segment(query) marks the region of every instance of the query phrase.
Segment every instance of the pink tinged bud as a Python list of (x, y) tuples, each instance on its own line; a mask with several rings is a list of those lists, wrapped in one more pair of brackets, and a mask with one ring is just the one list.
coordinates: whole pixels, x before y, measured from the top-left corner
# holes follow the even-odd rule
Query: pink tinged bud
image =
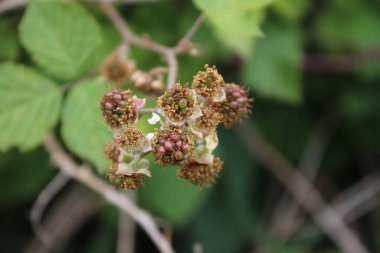
[(240, 93), (238, 92), (234, 92), (233, 95), (235, 97), (240, 97)]
[(124, 100), (128, 99), (128, 95), (127, 94), (123, 94), (122, 98), (123, 96), (123, 99), (126, 99)]
[(113, 105), (109, 102), (107, 102), (104, 104), (105, 108), (110, 109), (112, 109)]
[(178, 147), (181, 147), (182, 143), (182, 141), (178, 140), (176, 143), (177, 148)]
[(115, 97), (113, 98), (118, 100), (122, 98), (123, 97), (119, 94), (115, 94), (114, 96)]
[(179, 138), (178, 134), (174, 133), (173, 133), (170, 138), (172, 141), (177, 141)]
[(179, 151), (178, 150), (175, 154), (176, 159), (179, 160), (183, 160), (184, 158), (184, 156), (182, 152)]
[(241, 97), (236, 100), (240, 103), (245, 103), (247, 99), (245, 97)]
[(165, 141), (164, 138), (160, 137), (159, 136), (158, 141), (160, 144), (164, 144)]
[(126, 102), (124, 100), (120, 100), (119, 102), (118, 100), (118, 104), (122, 106), (126, 105)]
[(119, 115), (118, 114), (114, 114), (111, 116), (115, 119), (118, 119), (119, 117)]
[(231, 107), (234, 108), (238, 108), (239, 106), (238, 102), (234, 101), (232, 102), (231, 103)]
[(165, 154), (166, 152), (165, 148), (163, 146), (159, 146), (158, 148), (158, 152), (161, 154)]
[(109, 110), (104, 110), (104, 113), (107, 115), (111, 115), (113, 113)]
[(191, 147), (187, 144), (183, 146), (182, 149), (184, 151), (188, 151), (190, 148)]
[(167, 151), (171, 151), (173, 148), (173, 144), (171, 142), (167, 141), (165, 141), (164, 146)]
[(108, 92), (106, 95), (108, 97), (110, 97), (114, 94), (112, 92)]

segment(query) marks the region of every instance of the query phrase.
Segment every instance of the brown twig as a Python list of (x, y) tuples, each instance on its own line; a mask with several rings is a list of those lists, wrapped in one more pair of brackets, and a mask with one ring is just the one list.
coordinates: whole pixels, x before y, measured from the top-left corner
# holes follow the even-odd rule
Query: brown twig
[(61, 172), (59, 172), (40, 193), (37, 198), (32, 208), (30, 216), (31, 223), (33, 231), (36, 235), (47, 248), (52, 248), (52, 242), (49, 234), (45, 232), (45, 231), (41, 224), (41, 218), (46, 207), (62, 188), (66, 185), (69, 180), (68, 177)]
[(155, 42), (150, 39), (137, 36), (133, 32), (120, 14), (116, 11), (112, 5), (105, 3), (101, 3), (100, 7), (113, 23), (123, 38), (125, 43), (135, 45), (140, 47), (157, 53), (163, 55), (166, 59), (168, 66), (168, 83), (167, 87), (170, 88), (175, 84), (178, 70), (177, 55), (187, 53), (192, 49), (187, 45), (196, 32), (198, 30), (204, 19), (204, 14), (201, 14), (183, 37), (184, 38), (180, 39), (176, 46), (172, 47), (168, 47)]
[[(320, 122), (310, 136), (300, 160), (298, 169), (303, 172), (310, 182), (314, 181), (319, 169), (324, 153), (325, 153), (335, 128), (337, 122), (336, 117), (335, 110), (329, 110), (328, 113), (321, 117)], [(294, 232), (297, 222), (297, 215), (300, 207), (298, 203), (293, 201), (287, 194), (284, 194), (276, 208), (272, 220), (272, 225), (271, 229), (273, 233), (279, 236), (283, 240), (287, 240)], [(299, 189), (306, 199), (308, 192), (303, 189)]]
[(0, 1), (0, 14), (20, 8), (26, 5), (28, 1), (29, 0), (2, 0), (4, 1)]
[[(338, 213), (330, 206), (325, 202), (319, 192), (315, 189), (310, 181), (301, 173), (295, 170), (289, 161), (273, 147), (266, 140), (255, 126), (255, 125), (247, 120), (245, 124), (239, 127), (237, 131), (242, 141), (246, 146), (249, 152), (254, 156), (275, 176), (277, 180), (284, 185), (286, 189), (302, 207), (310, 213), (316, 223), (336, 244), (343, 252), (350, 253), (368, 253), (368, 251), (355, 234), (346, 225)], [(308, 197), (306, 199), (298, 189), (307, 189), (308, 193)]]
[(53, 134), (49, 134), (44, 141), (44, 145), (55, 165), (64, 173), (71, 178), (81, 183), (90, 188), (102, 196), (105, 200), (119, 208), (131, 216), (131, 218), (137, 222), (145, 231), (159, 250), (163, 253), (175, 253), (170, 244), (160, 232), (151, 216), (146, 212), (137, 207), (133, 202), (120, 193), (116, 191), (99, 178), (92, 173), (90, 168), (86, 166), (80, 166), (65, 152), (56, 138)]
[[(128, 215), (122, 211), (120, 211), (119, 216), (119, 225), (118, 236), (117, 249), (117, 253), (131, 253), (135, 252), (135, 226), (134, 222), (129, 215)], [(136, 194), (133, 192), (127, 192), (125, 196), (133, 200), (136, 198)]]
[(363, 51), (356, 52), (351, 54), (337, 56), (311, 55), (306, 55), (303, 60), (302, 64), (302, 68), (307, 71), (323, 72), (332, 73), (343, 73), (352, 72), (356, 70), (365, 63), (378, 62), (380, 58), (380, 48), (374, 48)]
[[(380, 175), (377, 173), (372, 173), (342, 193), (335, 199), (331, 205), (340, 215), (347, 223), (354, 221), (379, 204), (380, 200), (377, 195), (380, 193)], [(303, 236), (309, 233), (307, 231), (317, 231), (317, 228), (311, 224), (305, 224), (300, 228), (295, 228), (300, 232), (296, 233)], [(301, 236), (297, 236), (298, 239)]]
[(368, 211), (373, 206), (379, 203), (380, 199), (376, 196), (380, 193), (380, 173), (372, 173), (353, 186), (348, 189), (341, 194), (334, 200), (333, 205), (336, 210), (344, 217), (347, 222), (352, 222), (364, 213)]
[(100, 209), (103, 203), (97, 199), (88, 191), (79, 185), (73, 185), (51, 208), (47, 215), (45, 222), (46, 231), (48, 232), (54, 247), (49, 249), (38, 238), (34, 238), (26, 248), (24, 252), (27, 253), (44, 253), (61, 252), (64, 247), (82, 226), (95, 215)]

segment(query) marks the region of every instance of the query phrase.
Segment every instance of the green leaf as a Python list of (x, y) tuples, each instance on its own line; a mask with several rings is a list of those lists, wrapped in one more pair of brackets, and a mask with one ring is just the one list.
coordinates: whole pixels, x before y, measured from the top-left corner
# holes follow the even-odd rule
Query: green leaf
[(43, 148), (39, 148), (30, 152), (21, 153), (13, 149), (5, 153), (0, 153), (0, 183), (2, 186), (2, 191), (0, 191), (0, 205), (6, 207), (13, 205), (19, 205), (33, 200), (36, 196), (50, 180), (52, 175), (57, 172), (53, 169), (49, 160), (49, 157), (46, 153)]
[(112, 133), (103, 121), (99, 103), (103, 95), (108, 89), (107, 85), (103, 83), (95, 81), (85, 81), (85, 82), (76, 84), (76, 85), (69, 93), (64, 106), (62, 124), (62, 129), (61, 129), (64, 141), (68, 148), (83, 159), (87, 160), (95, 165), (99, 172), (104, 172), (108, 165), (108, 162), (105, 158), (103, 152), (103, 146), (112, 140)]
[(242, 0), (220, 0), (216, 1), (202, 0), (193, 0), (199, 9), (205, 12), (214, 27), (217, 34), (226, 44), (238, 52), (244, 55), (248, 54), (251, 46), (255, 39), (262, 36), (263, 34), (259, 26), (264, 14), (264, 8), (273, 2), (273, 0), (262, 0), (258, 1)]
[(57, 122), (59, 114), (61, 102), (61, 93), (55, 83), (41, 75), (37, 72), (24, 66), (7, 63), (0, 65), (0, 150), (5, 150), (15, 146), (19, 147), (22, 150), (28, 150), (33, 148), (42, 142), (47, 133), (54, 127)]
[(142, 206), (152, 211), (161, 217), (165, 218), (172, 224), (179, 226), (186, 225), (203, 204), (209, 195), (210, 190), (200, 190), (186, 181), (178, 179), (176, 176), (177, 169), (173, 167), (169, 167), (164, 171), (160, 166), (155, 166), (153, 161), (151, 161), (150, 169), (152, 173), (152, 178), (145, 178), (145, 186), (139, 190), (139, 201)]
[(317, 29), (318, 37), (331, 49), (349, 49), (364, 50), (373, 47), (378, 47), (380, 40), (379, 26), (380, 20), (377, 9), (370, 6), (367, 1), (353, 0), (348, 5), (346, 0), (333, 0), (328, 2), (328, 8), (320, 16), (317, 23)]
[(7, 19), (0, 19), (0, 61), (1, 59), (8, 60), (16, 60), (20, 53), (20, 47), (19, 42), (17, 38), (17, 34), (15, 30), (13, 29), (13, 25), (11, 21)]
[(302, 99), (302, 90), (299, 66), (302, 52), (300, 35), (298, 30), (294, 27), (287, 26), (285, 27), (270, 27), (267, 31), (266, 37), (258, 42), (256, 47), (252, 52), (247, 61), (244, 67), (244, 80), (253, 90), (262, 96), (275, 99), (294, 104), (299, 103)]
[(22, 20), (20, 28), (20, 34), (21, 42), (36, 62), (48, 72), (58, 78), (64, 80), (72, 79), (79, 76), (87, 71), (97, 63), (96, 51), (102, 45), (102, 34), (100, 29), (94, 18), (83, 8), (78, 4), (73, 2), (51, 1), (39, 1), (30, 2), (25, 15)]
[(279, 1), (276, 1), (273, 6), (275, 11), (281, 15), (281, 16), (286, 18), (291, 21), (297, 21), (301, 18), (306, 14), (307, 14), (307, 9), (311, 6), (311, 2), (307, 0), (283, 0)]

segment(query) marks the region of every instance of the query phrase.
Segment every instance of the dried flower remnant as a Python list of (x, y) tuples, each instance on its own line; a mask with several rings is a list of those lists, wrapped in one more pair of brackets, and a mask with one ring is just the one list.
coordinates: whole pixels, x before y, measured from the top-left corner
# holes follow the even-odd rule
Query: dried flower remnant
[(132, 85), (142, 92), (148, 95), (157, 95), (161, 93), (163, 88), (163, 81), (162, 74), (158, 74), (149, 72), (146, 72), (138, 70), (133, 73), (131, 77), (131, 81)]
[(200, 188), (209, 187), (214, 183), (217, 176), (222, 168), (223, 163), (220, 158), (215, 157), (212, 164), (208, 165), (195, 162), (191, 162), (183, 166), (177, 173), (178, 178), (186, 180)]
[(213, 110), (212, 108), (208, 107), (204, 107), (200, 110), (202, 110), (202, 115), (195, 120), (194, 127), (196, 131), (199, 131), (205, 136), (209, 135), (212, 130), (215, 129), (220, 122), (220, 114)]
[(143, 151), (144, 145), (146, 141), (146, 138), (143, 132), (134, 125), (132, 124), (130, 125), (129, 125), (124, 129), (121, 132), (117, 137), (117, 141), (122, 149), (128, 154), (134, 156), (138, 155), (139, 154)]
[(135, 191), (137, 188), (143, 184), (143, 179), (142, 181), (143, 174), (135, 173), (128, 175), (118, 173), (119, 168), (118, 167), (118, 163), (114, 163), (111, 168), (107, 173), (106, 176), (115, 188), (128, 189)]
[(221, 102), (212, 102), (211, 106), (216, 112), (220, 113), (221, 121), (225, 126), (226, 128), (230, 128), (233, 124), (248, 116), (251, 111), (250, 109), (251, 107), (250, 102), (254, 101), (249, 98), (247, 90), (242, 87), (238, 85), (233, 83), (225, 84), (224, 88), (226, 95), (226, 100)]
[(128, 80), (134, 69), (133, 64), (127, 61), (128, 60), (123, 60), (120, 56), (116, 54), (112, 54), (107, 58), (103, 64), (102, 69), (103, 76), (109, 81), (113, 83), (118, 83), (120, 84)]
[(152, 140), (153, 152), (154, 158), (157, 163), (163, 167), (165, 167), (170, 164), (173, 165), (180, 165), (185, 163), (193, 157), (194, 147), (194, 140), (192, 135), (186, 132), (184, 128), (171, 125), (161, 130), (158, 130), (155, 134)]
[(207, 99), (211, 99), (212, 100), (220, 95), (223, 91), (224, 80), (223, 78), (218, 72), (215, 66), (211, 67), (208, 66), (208, 65), (204, 65), (205, 69), (204, 71), (199, 71), (194, 77), (193, 84), (192, 82), (192, 87), (195, 91), (198, 94), (202, 96)]
[(106, 159), (116, 162), (119, 160), (120, 156), (120, 147), (116, 140), (114, 139), (113, 141), (109, 143), (104, 146), (104, 152)]
[(132, 96), (132, 92), (129, 90), (113, 89), (104, 95), (104, 96), (100, 103), (104, 118), (106, 122), (112, 129), (116, 129), (120, 127), (124, 124), (127, 124), (135, 122), (137, 118), (137, 109), (139, 109), (140, 105), (138, 105), (137, 100)]
[(167, 118), (174, 124), (179, 125), (183, 124), (185, 121), (196, 118), (198, 115), (197, 114), (200, 109), (196, 102), (196, 97), (194, 91), (186, 87), (179, 84), (176, 85), (166, 91), (164, 95), (160, 96), (158, 99), (158, 104)]

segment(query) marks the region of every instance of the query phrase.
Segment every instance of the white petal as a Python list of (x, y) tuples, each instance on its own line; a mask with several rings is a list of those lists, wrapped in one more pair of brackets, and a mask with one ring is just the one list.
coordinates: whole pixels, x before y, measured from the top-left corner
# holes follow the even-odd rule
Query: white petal
[(148, 152), (152, 150), (152, 146), (150, 141), (151, 140), (147, 138), (144, 143), (144, 145), (142, 151), (144, 153)]
[(213, 98), (213, 102), (221, 102), (225, 100), (226, 98), (226, 94), (224, 89), (222, 88), (220, 88), (217, 95)]
[(136, 105), (136, 106), (135, 110), (139, 110), (139, 109), (143, 108), (146, 102), (146, 99), (145, 98), (141, 99), (136, 97), (137, 96), (133, 96), (132, 99)]
[(193, 120), (203, 115), (201, 110), (200, 106), (196, 105), (195, 108), (194, 113), (191, 117), (190, 119)]
[(150, 140), (154, 137), (154, 133), (148, 133), (146, 136), (147, 140), (150, 141), (152, 141)]
[(213, 163), (214, 157), (215, 156), (209, 153), (206, 153), (201, 156), (201, 157), (196, 160), (198, 163), (203, 164), (212, 165)]
[(152, 117), (148, 119), (148, 123), (152, 125), (153, 125), (160, 121), (161, 119), (159, 115), (157, 113), (153, 112), (152, 113)]
[(216, 130), (215, 129), (204, 139), (206, 140), (206, 144), (207, 150), (211, 153), (218, 145), (218, 138)]
[(193, 123), (190, 123), (189, 126), (189, 128), (192, 134), (196, 137), (197, 141), (199, 141), (203, 140), (203, 136), (202, 132), (196, 130)]
[(181, 126), (181, 125), (185, 124), (186, 121), (185, 120), (179, 121), (174, 121), (169, 118), (166, 119), (168, 120), (170, 124), (177, 126)]

